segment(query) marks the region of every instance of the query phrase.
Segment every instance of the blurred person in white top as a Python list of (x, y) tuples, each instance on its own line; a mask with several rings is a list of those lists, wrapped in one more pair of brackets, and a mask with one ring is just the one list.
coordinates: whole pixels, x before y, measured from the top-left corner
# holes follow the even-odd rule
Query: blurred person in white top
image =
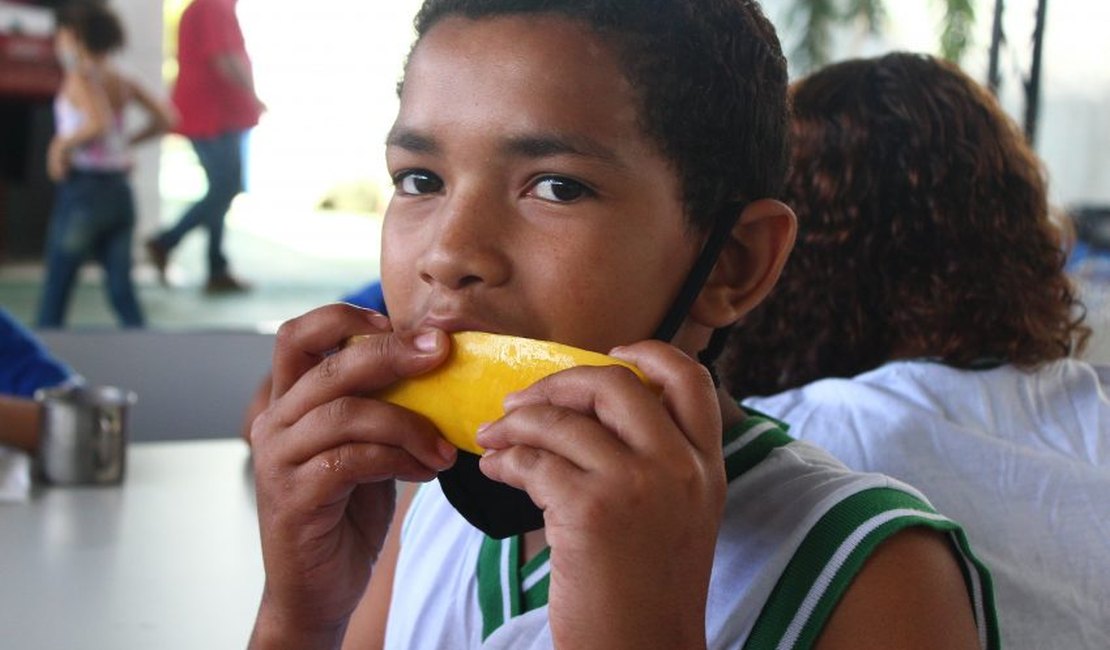
[(788, 422), (793, 436), (825, 447), (854, 470), (885, 472), (922, 490), (939, 509), (963, 524), (978, 554), (993, 575), (1004, 648), (1110, 648), (1110, 370), (1078, 360), (1091, 331), (1081, 322), (1084, 311), (1064, 271), (1065, 251), (1050, 213), (1042, 166), (1018, 129), (988, 92), (954, 66), (927, 57), (898, 53), (875, 59), (850, 61), (823, 69), (793, 85), (792, 167), (785, 200), (798, 212), (797, 246), (774, 293), (733, 330), (723, 358), (722, 379), (742, 404)]
[[(104, 268), (106, 293), (121, 325), (138, 328), (145, 323), (131, 277), (132, 242), (137, 217), (129, 177), (132, 164), (131, 147), (166, 132), (171, 122), (170, 112), (152, 93), (117, 69), (111, 55), (124, 46), (125, 34), (118, 17), (103, 3), (84, 0), (70, 3), (58, 10), (55, 48), (65, 74), (55, 101), (56, 132), (49, 146), (47, 159), (48, 173), (57, 186), (45, 253), (46, 275), (36, 324), (41, 327), (63, 327), (70, 298), (80, 268), (86, 261), (95, 260)], [(124, 117), (127, 107), (136, 105), (145, 113), (146, 121), (135, 133), (128, 132)]]

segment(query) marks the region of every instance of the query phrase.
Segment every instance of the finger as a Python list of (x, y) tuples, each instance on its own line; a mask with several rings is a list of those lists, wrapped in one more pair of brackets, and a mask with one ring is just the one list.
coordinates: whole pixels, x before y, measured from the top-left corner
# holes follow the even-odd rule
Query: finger
[(291, 482), (299, 487), (291, 492), (289, 498), (302, 508), (319, 508), (340, 502), (348, 497), (356, 485), (397, 479), (412, 482), (424, 482), (434, 479), (438, 472), (428, 467), (403, 449), (383, 445), (363, 443), (349, 443), (323, 452), (297, 468)]
[[(351, 396), (345, 396), (320, 405), (313, 409), (287, 429), (274, 428), (270, 413), (263, 414), (259, 427), (260, 434), (255, 441), (282, 464), (299, 464), (328, 450), (347, 444), (376, 444), (403, 449), (426, 466), (435, 470), (444, 470), (454, 463), (457, 451), (454, 446), (442, 438), (433, 424), (422, 416), (407, 409), (373, 399)], [(280, 435), (271, 435), (274, 430), (280, 431)]]
[(705, 454), (720, 451), (722, 426), (717, 390), (707, 369), (675, 347), (659, 341), (644, 341), (632, 345), (614, 349), (609, 353), (613, 356), (636, 365), (653, 384), (662, 388), (662, 402), (673, 420), (697, 449)]
[(357, 334), (385, 332), (391, 330), (388, 318), (376, 312), (342, 303), (336, 303), (315, 309), (301, 316), (285, 322), (276, 334), (272, 365), (273, 380), (272, 399), (280, 397), (308, 370), (316, 365), (326, 355), (336, 350), (347, 337)]
[(566, 499), (574, 497), (569, 492), (581, 486), (584, 473), (563, 458), (545, 450), (522, 446), (516, 446), (487, 453), (480, 459), (479, 467), (487, 477), (525, 491), (540, 510), (547, 510), (552, 504), (565, 503)]
[(609, 366), (581, 366), (562, 371), (541, 379), (529, 387), (507, 397), (504, 405), (506, 412), (529, 405), (549, 404), (574, 410), (594, 417), (614, 433), (628, 446), (640, 452), (654, 454), (680, 453), (686, 443), (683, 435), (672, 431), (669, 435), (660, 435), (669, 428), (675, 428), (666, 409), (658, 396), (627, 368), (613, 365)]
[(446, 334), (437, 328), (418, 332), (373, 334), (326, 357), (302, 375), (273, 408), (277, 418), (286, 424), (292, 424), (318, 405), (349, 395), (365, 395), (386, 387), (403, 378), (414, 376), (432, 369), (447, 358), (450, 342)]
[(545, 451), (563, 458), (575, 467), (587, 471), (599, 470), (608, 464), (625, 462), (631, 452), (627, 446), (612, 432), (607, 429), (593, 417), (568, 408), (546, 404), (531, 404), (516, 409), (481, 430), (476, 441), (487, 450), (499, 450), (519, 446)]

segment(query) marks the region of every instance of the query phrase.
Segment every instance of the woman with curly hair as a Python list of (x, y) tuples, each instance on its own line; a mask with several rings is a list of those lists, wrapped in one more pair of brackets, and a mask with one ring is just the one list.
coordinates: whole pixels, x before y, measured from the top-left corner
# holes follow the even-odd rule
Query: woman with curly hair
[(1077, 360), (1091, 331), (1082, 324), (1083, 310), (1064, 271), (1065, 254), (1049, 210), (1043, 171), (1037, 157), (991, 95), (953, 65), (924, 56), (898, 53), (875, 59), (850, 61), (826, 67), (793, 87), (792, 166), (785, 197), (799, 216), (798, 243), (773, 294), (732, 331), (720, 365), (723, 382), (746, 406), (789, 422), (793, 435), (825, 447), (854, 469), (887, 473), (923, 489), (937, 507), (959, 519), (994, 576), (1004, 647), (1110, 648), (1110, 398), (1110, 371)]

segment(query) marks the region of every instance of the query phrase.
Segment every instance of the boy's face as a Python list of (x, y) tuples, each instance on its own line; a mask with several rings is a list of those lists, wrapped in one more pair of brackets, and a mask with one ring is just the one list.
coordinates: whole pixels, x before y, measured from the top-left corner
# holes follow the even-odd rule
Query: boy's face
[(399, 331), (434, 325), (448, 331), (481, 330), (552, 340), (600, 351), (652, 336), (698, 252), (701, 238), (687, 231), (677, 173), (639, 127), (637, 98), (606, 44), (578, 22), (549, 16), (511, 16), (473, 20), (452, 17), (442, 20), (425, 35), (408, 62), (398, 117), (388, 140), (387, 161), (396, 189), (386, 214), (382, 248), (382, 275), (390, 317)]

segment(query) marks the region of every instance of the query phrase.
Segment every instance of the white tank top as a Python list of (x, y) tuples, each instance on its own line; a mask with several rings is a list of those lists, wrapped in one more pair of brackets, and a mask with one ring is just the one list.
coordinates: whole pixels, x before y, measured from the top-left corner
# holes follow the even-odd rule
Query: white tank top
[(745, 400), (744, 404), (789, 421), (797, 437), (827, 449), (852, 469), (886, 473), (921, 488), (939, 509), (963, 522), (979, 556), (992, 568), (1004, 646), (1030, 648), (1110, 648), (1110, 367), (1095, 366), (1073, 359), (1062, 359), (1028, 372), (1009, 365), (990, 370), (960, 370), (933, 362), (895, 361), (850, 379), (824, 379), (774, 396)]
[[(78, 147), (71, 154), (71, 168), (76, 170), (102, 172), (119, 172), (129, 170), (133, 164), (125, 128), (123, 111), (113, 112), (106, 134)], [(67, 136), (79, 130), (89, 118), (60, 92), (55, 98), (54, 105), (55, 120), (57, 133), (63, 136)]]
[[(851, 472), (819, 448), (790, 439), (776, 421), (754, 415), (724, 435), (725, 460), (729, 483), (725, 513), (718, 539), (708, 597), (706, 634), (709, 648), (803, 648), (811, 646), (863, 561), (880, 543), (907, 526), (924, 526), (947, 532), (960, 556), (980, 632), (981, 648), (999, 647), (989, 574), (971, 554), (961, 528), (933, 510), (924, 497), (913, 488), (882, 475)], [(385, 648), (487, 648), (520, 649), (553, 647), (547, 616), (547, 596), (550, 577), (550, 549), (521, 565), (519, 537), (494, 541), (469, 525), (446, 500), (437, 482), (420, 487), (404, 522), (386, 636)]]

